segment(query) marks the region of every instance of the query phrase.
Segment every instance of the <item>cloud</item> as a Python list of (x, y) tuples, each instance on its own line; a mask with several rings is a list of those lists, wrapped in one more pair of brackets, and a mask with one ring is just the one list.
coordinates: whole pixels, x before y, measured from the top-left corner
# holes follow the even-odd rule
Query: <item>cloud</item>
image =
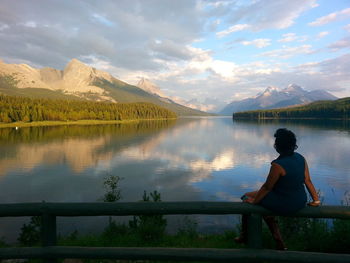
[(2, 23), (0, 23), (0, 31), (2, 31), (8, 28), (10, 27), (6, 24)]
[(303, 54), (310, 54), (315, 53), (315, 50), (313, 50), (311, 45), (301, 45), (303, 46), (289, 47), (283, 47), (282, 49), (278, 49), (270, 51), (265, 52), (258, 55), (258, 56), (263, 57), (272, 57), (286, 59), (291, 58), (291, 57)]
[(310, 26), (321, 26), (337, 20), (344, 19), (350, 16), (350, 8), (348, 8), (340, 11), (331, 13), (325, 16), (323, 16), (319, 18), (314, 21), (309, 23)]
[(188, 60), (195, 54), (192, 54), (191, 47), (189, 46), (185, 46), (181, 43), (177, 43), (173, 41), (169, 40), (159, 41), (160, 40), (151, 41), (149, 45), (150, 50), (154, 53), (155, 57), (167, 60), (176, 59)]
[(259, 48), (261, 48), (271, 45), (271, 39), (255, 39), (251, 41), (242, 41), (241, 43), (244, 45), (253, 45)]
[(349, 24), (345, 26), (344, 25), (344, 29), (349, 32), (350, 32), (350, 24)]
[[(93, 56), (102, 60), (109, 61), (114, 67), (132, 70), (156, 71), (167, 68), (163, 60), (182, 59), (191, 59), (191, 52), (185, 47), (201, 37), (200, 33), (204, 27), (202, 11), (194, 1), (150, 1), (134, 0), (132, 5), (127, 0), (121, 0), (117, 2), (108, 0), (102, 4), (95, 2), (69, 1), (55, 1), (49, 0), (41, 2), (33, 1), (25, 1), (20, 4), (4, 0), (0, 12), (0, 32), (6, 31), (6, 35), (0, 33), (0, 56), (10, 62), (15, 60), (30, 61), (32, 65), (39, 65), (63, 68), (68, 61), (73, 58), (81, 59), (88, 56)], [(161, 40), (160, 44), (155, 44), (155, 40)]]
[(94, 20), (104, 25), (109, 26), (113, 26), (114, 24), (113, 22), (109, 20), (105, 17), (103, 15), (97, 14), (96, 13), (92, 15), (93, 20)]
[[(168, 94), (189, 98), (197, 98), (214, 97), (222, 99), (228, 103), (234, 100), (238, 100), (253, 96), (270, 85), (280, 87), (285, 87), (291, 83), (296, 83), (308, 90), (321, 89), (333, 92), (337, 96), (346, 96), (346, 88), (350, 79), (350, 55), (345, 55), (336, 58), (322, 61), (305, 63), (292, 67), (286, 63), (268, 62), (258, 61), (239, 65), (221, 61), (217, 61), (209, 57), (202, 62), (206, 66), (201, 66), (201, 64), (191, 63), (191, 67), (185, 66), (180, 69), (180, 65), (174, 67), (173, 74), (163, 74), (157, 75), (155, 81), (160, 88), (165, 87), (172, 91)], [(301, 47), (297, 47), (290, 49), (286, 49), (282, 52), (296, 52), (304, 49)], [(306, 47), (304, 51), (299, 51), (300, 54), (312, 52), (310, 48)], [(190, 79), (187, 79), (183, 74), (190, 71)]]
[(221, 24), (221, 20), (219, 19), (217, 19), (209, 23), (208, 28), (209, 31), (211, 32), (215, 32), (220, 24)]
[(283, 38), (278, 40), (278, 42), (291, 42), (296, 40), (297, 38), (295, 33), (289, 33), (281, 35), (283, 36)]
[(322, 31), (324, 32), (320, 32), (317, 36), (317, 39), (320, 39), (330, 34), (329, 33), (328, 31)]
[(328, 48), (329, 48), (333, 51), (337, 51), (341, 49), (350, 48), (350, 37), (345, 37), (347, 38), (344, 38), (333, 43), (328, 46)]
[(301, 42), (303, 42), (307, 40), (309, 38), (306, 36), (298, 36), (294, 33), (287, 33), (282, 35), (283, 38), (278, 40), (278, 42), (283, 42), (283, 43), (296, 41)]
[(294, 24), (294, 21), (304, 12), (317, 6), (316, 0), (311, 0), (307, 1), (301, 0), (287, 1), (260, 0), (256, 1), (233, 2), (231, 7), (225, 9), (231, 10), (227, 17), (227, 21), (231, 24), (236, 24), (238, 23), (251, 25), (251, 29), (254, 31), (260, 31), (266, 29), (282, 29), (287, 28)]
[(27, 27), (36, 28), (37, 27), (37, 23), (33, 21), (28, 21), (23, 24), (26, 28)]
[(232, 26), (227, 29), (216, 33), (217, 36), (220, 37), (220, 38), (230, 34), (234, 32), (241, 31), (250, 27), (248, 24), (237, 24), (233, 26)]

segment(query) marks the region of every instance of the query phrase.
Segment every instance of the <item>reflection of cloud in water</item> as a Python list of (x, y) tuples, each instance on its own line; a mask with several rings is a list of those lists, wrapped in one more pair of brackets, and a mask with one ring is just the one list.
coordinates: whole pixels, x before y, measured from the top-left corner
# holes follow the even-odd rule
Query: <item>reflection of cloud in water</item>
[(232, 196), (232, 194), (225, 192), (216, 192), (215, 196), (216, 195), (219, 198), (226, 201), (235, 202), (240, 202), (241, 200), (240, 198)]
[(252, 183), (247, 182), (240, 184), (240, 188), (243, 190), (248, 190), (246, 189), (252, 190), (256, 189), (256, 190), (260, 189), (260, 188), (264, 182), (260, 181), (256, 181), (258, 182), (250, 182)]
[(255, 152), (256, 146), (252, 147), (251, 152), (249, 148), (251, 144), (255, 145), (260, 143), (265, 144), (267, 143), (258, 138), (256, 143), (254, 138), (248, 131), (239, 129), (232, 129), (232, 125), (222, 126), (217, 124), (217, 120), (209, 119), (203, 119), (196, 122), (192, 121), (181, 126), (176, 126), (170, 130), (168, 134), (161, 134), (136, 146), (126, 148), (112, 159), (110, 169), (117, 169), (118, 165), (129, 160), (133, 160), (136, 162), (142, 161), (161, 160), (160, 166), (156, 168), (156, 173), (161, 174), (168, 169), (189, 170), (192, 175), (188, 182), (197, 182), (210, 177), (213, 171), (232, 170), (237, 164), (251, 166), (258, 168), (270, 163), (276, 156), (271, 146), (269, 145), (270, 151)]
[(215, 158), (209, 161), (199, 159), (191, 162), (190, 166), (192, 170), (209, 170), (209, 171), (213, 170), (218, 171), (226, 169), (233, 168), (235, 164), (234, 161), (235, 160), (234, 155), (234, 151), (230, 150), (218, 154)]
[[(117, 175), (123, 166), (129, 168), (122, 172), (126, 174), (139, 173), (129, 167), (131, 163), (143, 172), (142, 166), (152, 165), (151, 174), (143, 175), (155, 178), (169, 178), (169, 171), (186, 172), (186, 179), (181, 183), (193, 185), (197, 191), (213, 191), (209, 186), (204, 190), (198, 183), (207, 181), (222, 180), (224, 176), (233, 180), (230, 184), (238, 189), (256, 189), (261, 182), (265, 180), (271, 161), (278, 156), (273, 148), (273, 134), (280, 124), (264, 125), (258, 125), (251, 123), (234, 123), (229, 119), (204, 118), (199, 120), (193, 119), (178, 119), (178, 124), (167, 129), (151, 130), (147, 133), (137, 132), (130, 133), (127, 129), (106, 135), (102, 132), (93, 137), (80, 139), (76, 137), (57, 141), (31, 144), (27, 143), (16, 145), (16, 154), (0, 158), (0, 168), (3, 174), (19, 168), (25, 173), (43, 164), (56, 165), (68, 165), (74, 174), (81, 173), (87, 171), (98, 176), (107, 172)], [(322, 188), (331, 186), (337, 189), (348, 189), (350, 178), (348, 163), (350, 140), (348, 134), (330, 130), (311, 130), (307, 127), (294, 125), (290, 127), (298, 136), (300, 147), (300, 152), (307, 157), (312, 175)], [(162, 187), (159, 183), (157, 187)]]

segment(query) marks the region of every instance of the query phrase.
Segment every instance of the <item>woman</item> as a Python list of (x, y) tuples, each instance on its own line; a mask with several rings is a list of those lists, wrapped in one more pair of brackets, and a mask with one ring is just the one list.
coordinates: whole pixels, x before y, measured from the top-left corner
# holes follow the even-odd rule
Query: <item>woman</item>
[[(304, 185), (305, 185), (313, 200), (313, 201), (307, 204), (311, 206), (316, 206), (320, 205), (320, 201), (314, 186), (311, 180), (307, 163), (304, 157), (295, 151), (297, 148), (295, 135), (292, 131), (285, 129), (278, 129), (274, 135), (275, 139), (274, 147), (279, 154), (278, 158), (271, 162), (271, 167), (266, 181), (258, 191), (250, 192), (246, 193), (242, 198), (244, 202), (260, 205), (278, 214), (285, 215), (292, 214), (303, 208), (307, 202), (307, 198)], [(271, 216), (265, 216), (263, 217), (269, 228), (276, 242), (276, 248), (280, 250), (285, 250), (286, 248), (280, 233), (275, 217)], [(247, 216), (242, 215), (242, 231), (240, 236), (234, 240), (239, 243), (245, 243), (247, 236)]]

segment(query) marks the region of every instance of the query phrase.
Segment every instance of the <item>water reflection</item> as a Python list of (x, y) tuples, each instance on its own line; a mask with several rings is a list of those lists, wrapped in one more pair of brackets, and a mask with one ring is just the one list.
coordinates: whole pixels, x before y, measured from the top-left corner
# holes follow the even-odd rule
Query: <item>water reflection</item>
[[(277, 128), (286, 127), (297, 133), (299, 147), (298, 151), (307, 158), (315, 185), (322, 193), (325, 203), (337, 205), (349, 199), (350, 171), (348, 160), (350, 153), (349, 123), (339, 122), (253, 122), (233, 121), (229, 118), (187, 118), (174, 121), (160, 121), (133, 123), (120, 125), (38, 127), (18, 129), (0, 129), (0, 199), (2, 203), (15, 202), (60, 201), (64, 202), (95, 201), (103, 195), (102, 179), (108, 174), (118, 175), (125, 178), (121, 183), (123, 201), (139, 201), (144, 190), (150, 191), (157, 190), (161, 192), (163, 201), (223, 200), (228, 201), (238, 201), (242, 192), (257, 189), (264, 182), (271, 161), (278, 156), (272, 146), (274, 142), (273, 134)], [(232, 227), (232, 217), (200, 217), (200, 227)], [(16, 229), (10, 221), (2, 224), (8, 227), (0, 229), (0, 235), (8, 236)], [(96, 229), (96, 218), (86, 218), (83, 225), (88, 229)], [(68, 229), (74, 229), (78, 224), (65, 220), (61, 220), (61, 225)]]
[(2, 150), (0, 153), (0, 175), (4, 175), (9, 172), (18, 169), (28, 172), (41, 165), (67, 165), (72, 169), (73, 173), (79, 173), (89, 167), (94, 167), (100, 160), (110, 160), (114, 154), (121, 150), (125, 147), (133, 144), (137, 144), (153, 136), (158, 132), (173, 125), (176, 121), (155, 121), (153, 122), (141, 122), (125, 124), (107, 125), (42, 127), (38, 127), (22, 128), (17, 130), (13, 128), (4, 129), (0, 129), (0, 143)]

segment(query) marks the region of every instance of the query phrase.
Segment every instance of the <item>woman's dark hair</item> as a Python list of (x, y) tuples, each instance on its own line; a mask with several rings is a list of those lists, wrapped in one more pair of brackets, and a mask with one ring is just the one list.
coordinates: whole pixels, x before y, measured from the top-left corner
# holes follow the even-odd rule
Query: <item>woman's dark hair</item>
[(295, 134), (291, 131), (285, 128), (280, 128), (275, 132), (274, 137), (276, 138), (274, 146), (277, 152), (282, 155), (291, 155), (295, 152), (293, 151), (299, 147), (296, 144), (296, 138)]

